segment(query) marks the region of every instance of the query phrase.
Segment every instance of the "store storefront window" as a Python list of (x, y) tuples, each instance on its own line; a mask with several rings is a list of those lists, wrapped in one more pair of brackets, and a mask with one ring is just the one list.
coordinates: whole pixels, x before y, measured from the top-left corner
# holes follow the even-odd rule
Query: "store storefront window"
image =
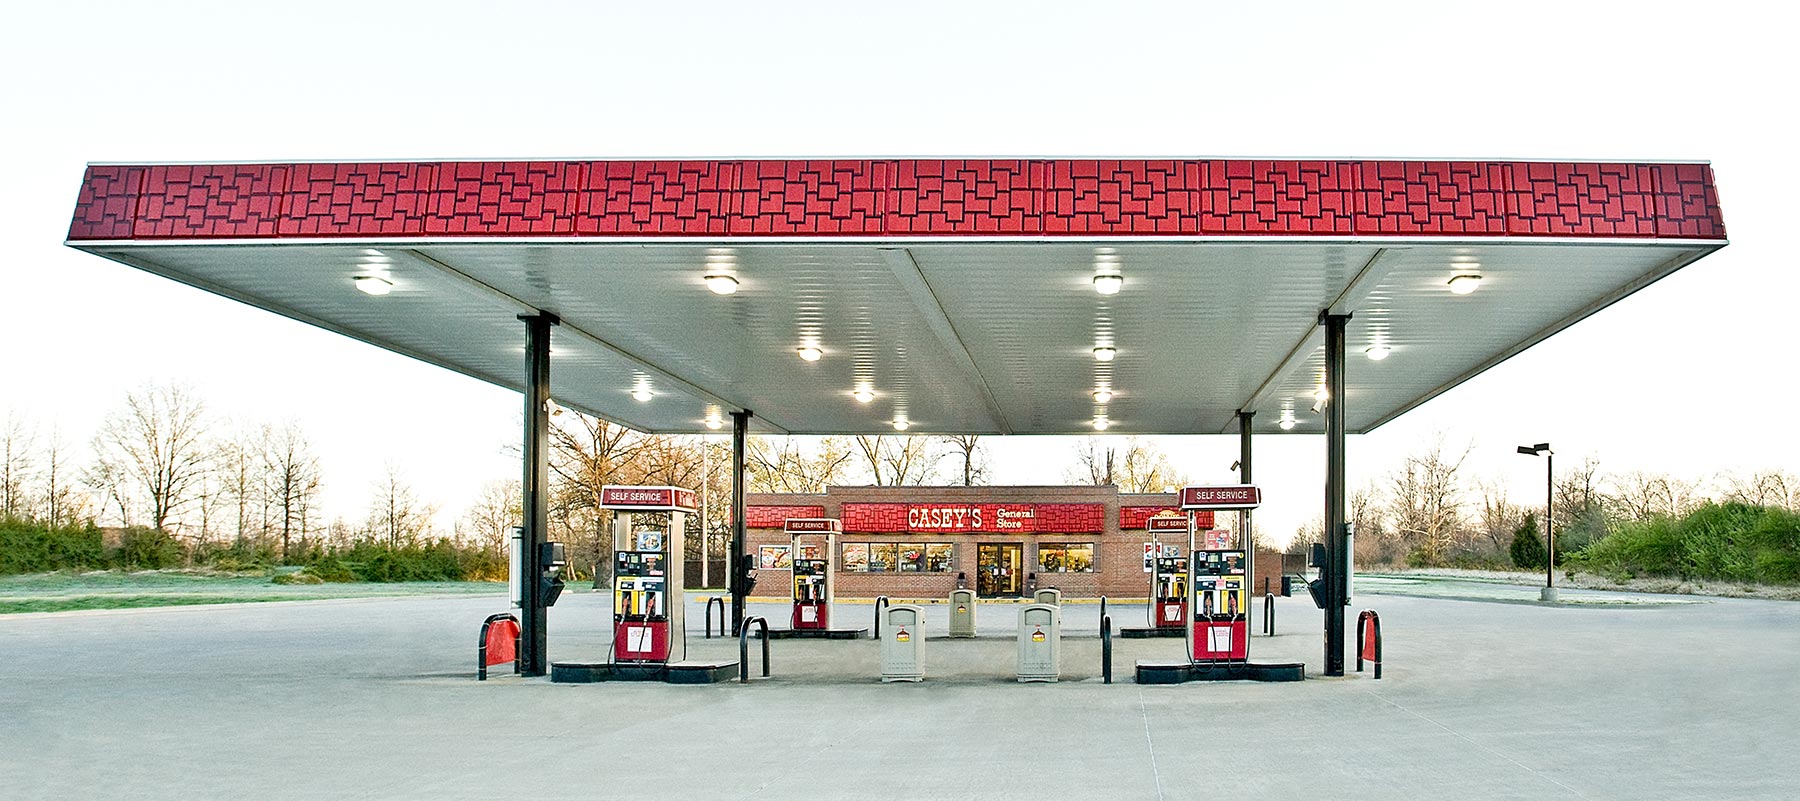
[(846, 572), (866, 572), (868, 568), (869, 551), (867, 543), (845, 543), (842, 548), (842, 562), (841, 569)]
[(895, 570), (897, 551), (896, 544), (871, 544), (870, 549), (870, 555), (868, 565), (869, 572), (886, 572)]
[(953, 545), (946, 543), (941, 544), (931, 544), (927, 546), (925, 568), (926, 572), (950, 572), (953, 561)]
[(841, 570), (845, 572), (924, 572), (933, 573), (950, 572), (954, 563), (954, 545), (949, 543), (844, 543), (841, 547)]
[(1041, 543), (1038, 548), (1039, 571), (1046, 573), (1071, 573), (1094, 572), (1094, 547), (1092, 543)]
[(922, 572), (925, 566), (925, 557), (926, 547), (924, 543), (903, 543), (898, 546), (898, 569), (902, 572)]

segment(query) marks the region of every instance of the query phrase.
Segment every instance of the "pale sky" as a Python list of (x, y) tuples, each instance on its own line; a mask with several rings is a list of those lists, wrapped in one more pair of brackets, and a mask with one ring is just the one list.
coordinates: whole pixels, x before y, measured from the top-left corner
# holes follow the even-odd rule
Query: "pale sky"
[[(359, 520), (385, 463), (396, 463), (425, 497), (454, 515), (486, 480), (517, 477), (518, 395), (61, 246), (86, 161), (147, 161), (856, 156), (1157, 156), (1417, 158), (1703, 159), (1712, 161), (1732, 245), (1351, 444), (1351, 486), (1379, 477), (1438, 436), (1455, 449), (1470, 444), (1469, 475), (1510, 484), (1514, 500), (1541, 503), (1542, 463), (1513, 453), (1515, 445), (1549, 440), (1569, 462), (1595, 455), (1604, 471), (1654, 470), (1691, 478), (1772, 468), (1800, 470), (1800, 428), (1777, 422), (1800, 388), (1788, 349), (1797, 288), (1789, 192), (1800, 186), (1793, 146), (1795, 48), (1759, 3), (1511, 3), (1051, 4), (907, 3), (862, 10), (849, 3), (410, 4), (362, 2), (291, 4), (66, 2), (12, 10), (0, 40), (6, 166), (0, 201), (0, 406), (81, 447), (127, 390), (149, 382), (186, 382), (218, 413), (256, 422), (298, 420), (324, 460), (326, 515)], [(1323, 441), (1317, 436), (1261, 437), (1256, 470), (1268, 501), (1258, 526), (1278, 540), (1322, 509)], [(1059, 483), (1072, 442), (1022, 437), (993, 444), (997, 483)], [(1229, 480), (1235, 437), (1178, 437), (1159, 442), (1195, 480)]]

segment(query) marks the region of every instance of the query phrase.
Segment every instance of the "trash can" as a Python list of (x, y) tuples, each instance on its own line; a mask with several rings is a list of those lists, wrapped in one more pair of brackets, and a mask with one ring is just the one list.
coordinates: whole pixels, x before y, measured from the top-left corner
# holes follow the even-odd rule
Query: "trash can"
[(1042, 589), (1037, 589), (1034, 594), (1034, 603), (1039, 604), (1056, 606), (1060, 604), (1060, 590), (1053, 588), (1044, 588)]
[(974, 591), (966, 589), (958, 589), (951, 592), (949, 598), (950, 609), (949, 628), (949, 636), (957, 638), (971, 638), (976, 636), (975, 612), (976, 608)]
[(881, 680), (885, 682), (904, 681), (921, 681), (923, 677), (920, 649), (923, 638), (923, 609), (909, 604), (886, 607), (880, 647)]
[(1030, 604), (1020, 610), (1018, 638), (1017, 675), (1019, 682), (1039, 681), (1054, 682), (1058, 680), (1060, 673), (1060, 610), (1055, 606), (1047, 604)]

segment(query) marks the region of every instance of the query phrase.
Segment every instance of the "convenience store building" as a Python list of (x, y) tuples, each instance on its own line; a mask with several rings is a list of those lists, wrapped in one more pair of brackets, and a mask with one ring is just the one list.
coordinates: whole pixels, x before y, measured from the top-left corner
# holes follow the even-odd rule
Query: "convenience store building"
[[(747, 494), (748, 551), (757, 556), (759, 596), (788, 585), (789, 535), (782, 529), (789, 518), (836, 518), (843, 528), (831, 560), (837, 575), (836, 594), (841, 598), (941, 599), (957, 588), (959, 575), (982, 598), (1026, 597), (1034, 587), (1059, 589), (1066, 598), (1145, 598), (1151, 580), (1146, 568), (1146, 521), (1156, 515), (1179, 515), (1175, 493), (1125, 494), (1110, 486), (1027, 486), (909, 487), (834, 486), (819, 494)], [(1267, 587), (1279, 592), (1281, 555), (1266, 550), (1257, 554), (1251, 589), (1259, 596)], [(1198, 523), (1206, 528), (1235, 526), (1235, 515), (1199, 512)]]

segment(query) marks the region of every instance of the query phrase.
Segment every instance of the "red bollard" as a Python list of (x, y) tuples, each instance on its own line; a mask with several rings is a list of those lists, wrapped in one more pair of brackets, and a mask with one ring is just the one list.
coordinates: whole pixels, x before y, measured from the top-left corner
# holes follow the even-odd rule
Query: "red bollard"
[(1381, 636), (1379, 618), (1375, 610), (1365, 610), (1359, 614), (1358, 625), (1357, 672), (1363, 671), (1365, 659), (1374, 664), (1373, 679), (1381, 679)]

